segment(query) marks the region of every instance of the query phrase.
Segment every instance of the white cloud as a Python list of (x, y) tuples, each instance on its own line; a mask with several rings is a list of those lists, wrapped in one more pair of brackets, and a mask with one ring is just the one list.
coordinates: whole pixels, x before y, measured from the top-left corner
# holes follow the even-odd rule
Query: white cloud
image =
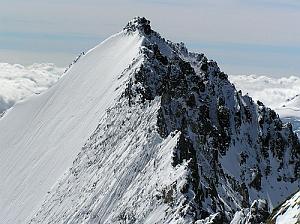
[(300, 96), (296, 96), (300, 94), (300, 78), (294, 76), (277, 78), (264, 76), (248, 75), (233, 75), (228, 78), (235, 84), (237, 89), (241, 89), (244, 94), (248, 93), (253, 99), (262, 101), (266, 105), (274, 109), (283, 117), (289, 116), (300, 117)]
[(42, 64), (34, 64), (26, 67), (18, 64), (0, 63), (0, 113), (6, 110), (11, 107), (17, 102), (34, 94), (38, 94), (42, 92), (50, 87), (58, 80), (60, 76), (63, 72), (63, 69), (57, 67), (53, 64), (48, 63)]

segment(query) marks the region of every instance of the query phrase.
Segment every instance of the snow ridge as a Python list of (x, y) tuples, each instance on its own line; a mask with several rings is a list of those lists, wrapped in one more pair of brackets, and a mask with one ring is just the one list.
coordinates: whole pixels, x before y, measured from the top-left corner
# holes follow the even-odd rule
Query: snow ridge
[(138, 54), (142, 39), (139, 35), (127, 36), (122, 32), (111, 37), (81, 57), (55, 85), (47, 91), (26, 101), (17, 104), (2, 117), (0, 123), (0, 223), (13, 224), (26, 222), (41, 205), (46, 194), (68, 168), (71, 167), (73, 161), (86, 141), (96, 128), (100, 119), (105, 115), (106, 109), (115, 103), (114, 100), (119, 93), (116, 89), (124, 79), (118, 77)]

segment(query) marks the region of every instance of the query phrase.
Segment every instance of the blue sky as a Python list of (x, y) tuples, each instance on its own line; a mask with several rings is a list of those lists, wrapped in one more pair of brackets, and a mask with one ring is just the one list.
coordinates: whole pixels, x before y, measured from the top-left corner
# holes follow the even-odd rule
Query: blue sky
[(203, 52), (210, 58), (217, 61), (223, 71), (232, 74), (248, 74), (252, 73), (278, 76), (287, 75), (300, 75), (300, 31), (299, 27), (300, 15), (300, 0), (220, 0), (216, 1), (200, 0), (125, 0), (121, 1), (85, 0), (0, 0), (0, 61), (13, 63), (30, 64), (36, 62), (53, 62), (60, 66), (66, 66), (77, 54), (92, 47), (111, 35), (121, 30), (128, 20), (135, 16), (145, 16), (151, 20), (152, 27), (168, 39), (175, 41), (183, 41), (191, 50)]

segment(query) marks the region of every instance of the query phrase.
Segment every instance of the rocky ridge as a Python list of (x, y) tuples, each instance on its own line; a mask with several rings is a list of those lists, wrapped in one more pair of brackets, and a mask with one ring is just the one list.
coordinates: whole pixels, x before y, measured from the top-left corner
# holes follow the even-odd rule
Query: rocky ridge
[(108, 109), (105, 117), (100, 120), (97, 128), (87, 141), (70, 169), (51, 191), (38, 212), (31, 219), (30, 223), (71, 223), (240, 223), (258, 223), (266, 221), (272, 206), (276, 206), (299, 187), (300, 171), (300, 146), (299, 141), (290, 124), (282, 122), (276, 112), (236, 90), (234, 85), (230, 83), (226, 74), (222, 72), (215, 61), (209, 60), (202, 54), (188, 52), (183, 43), (176, 44), (166, 40), (151, 28), (149, 20), (138, 17), (128, 23), (123, 31), (124, 35), (140, 35), (143, 39), (139, 54), (119, 77), (125, 80), (117, 89), (120, 93), (114, 106)]

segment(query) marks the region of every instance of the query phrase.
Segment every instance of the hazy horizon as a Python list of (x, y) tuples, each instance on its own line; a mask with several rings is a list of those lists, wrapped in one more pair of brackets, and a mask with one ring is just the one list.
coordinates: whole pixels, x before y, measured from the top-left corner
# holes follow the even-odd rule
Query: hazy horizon
[(234, 0), (213, 2), (191, 0), (182, 2), (178, 0), (161, 0), (141, 1), (131, 0), (106, 2), (93, 0), (72, 2), (68, 0), (45, 2), (30, 0), (23, 2), (16, 0), (6, 1), (0, 0), (2, 6), (0, 10), (0, 62), (17, 63), (26, 65), (34, 63), (49, 62), (54, 63), (58, 66), (65, 67), (81, 52), (90, 49), (111, 35), (121, 30), (129, 20), (136, 16), (144, 16), (151, 21), (152, 27), (167, 39), (176, 42), (184, 42), (191, 51), (204, 52), (209, 59), (216, 60), (224, 72), (231, 74), (253, 74), (273, 76), (288, 76), (293, 75), (300, 76), (300, 38), (300, 31), (297, 27), (297, 21), (300, 21), (300, 2), (293, 0), (276, 0), (248, 1)]

